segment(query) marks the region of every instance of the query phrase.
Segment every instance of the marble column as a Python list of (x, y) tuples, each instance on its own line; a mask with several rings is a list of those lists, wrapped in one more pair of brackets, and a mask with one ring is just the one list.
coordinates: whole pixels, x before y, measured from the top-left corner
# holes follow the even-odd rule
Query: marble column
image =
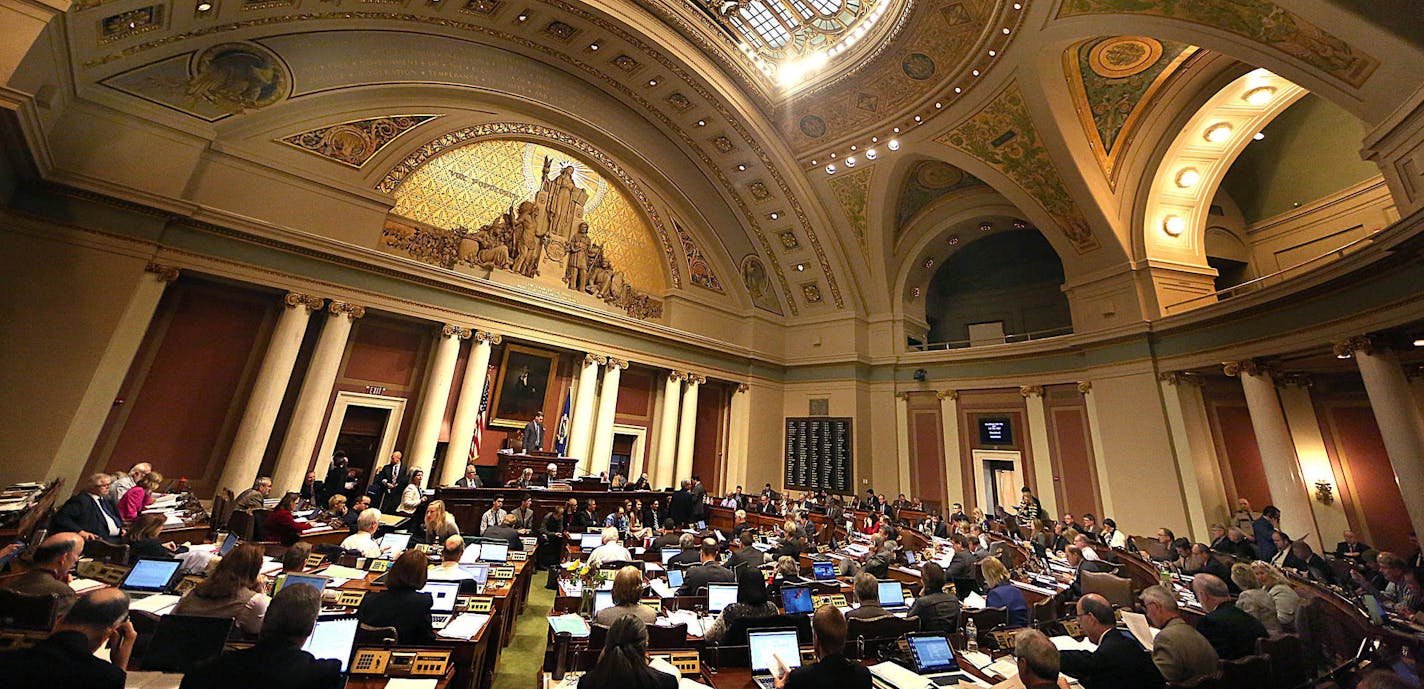
[(1035, 472), (1031, 484), (1026, 476), (1025, 485), (1032, 485), (1036, 496), (1039, 500), (1045, 515), (1055, 515), (1060, 514), (1057, 502), (1056, 485), (1053, 480), (1053, 467), (1044, 399), (1045, 389), (1041, 385), (1020, 386), (1020, 392), (1026, 402), (1028, 431)]
[(1417, 411), (1408, 380), (1396, 353), (1390, 349), (1365, 337), (1357, 337), (1335, 345), (1337, 355), (1351, 354), (1359, 369), (1392, 467), (1415, 533), (1424, 533), (1424, 504), (1416, 497), (1424, 493), (1424, 423)]
[(353, 321), (364, 315), (364, 307), (333, 300), (328, 307), (328, 315), (319, 335), (292, 414), (273, 475), (273, 494), (280, 496), (283, 492), (298, 490), (311, 463), (322, 431), (322, 422), (325, 417)]
[(1296, 538), (1306, 534), (1318, 534), (1310, 504), (1310, 494), (1306, 487), (1289, 429), (1271, 372), (1254, 360), (1244, 360), (1224, 363), (1224, 372), (1229, 376), (1238, 376), (1241, 381), (1273, 505), (1281, 510), (1281, 529)]
[(590, 452), (594, 431), (596, 408), (596, 400), (599, 366), (607, 363), (607, 357), (590, 353), (585, 355), (582, 365), (579, 370), (566, 455), (580, 460), (580, 466), (585, 473), (591, 472)]
[(98, 365), (83, 394), (56, 452), (52, 470), (44, 475), (76, 478), (81, 474), (107, 417), (120, 393), (124, 381), (141, 346), (166, 287), (180, 276), (177, 268), (149, 263), (140, 277), (108, 341)]
[(687, 377), (685, 373), (669, 370), (666, 379), (659, 419), (658, 450), (654, 471), (650, 472), (653, 489), (660, 489), (674, 485), (674, 479), (678, 442), (678, 422), (683, 382)]
[(750, 412), (750, 401), (749, 386), (745, 383), (739, 383), (733, 392), (730, 402), (728, 456), (727, 469), (716, 488), (724, 495), (731, 492), (738, 485), (746, 485), (747, 456), (749, 448)]
[(909, 392), (896, 392), (894, 396), (894, 402), (897, 468), (897, 492), (911, 493), (911, 459), (909, 446), (908, 409)]
[(617, 399), (622, 370), (628, 367), (629, 361), (608, 357), (598, 398), (597, 412), (592, 445), (589, 455), (590, 474), (596, 474), (609, 470), (612, 450)]
[(687, 375), (687, 383), (683, 391), (680, 413), (676, 462), (672, 478), (672, 485), (679, 485), (681, 481), (691, 477), (693, 465), (694, 445), (697, 418), (698, 392), (701, 384), (706, 383), (706, 378), (690, 372)]
[[(425, 486), (435, 485), (430, 473), (449, 397), (462, 340), (471, 338), (473, 330), (452, 324), (443, 324), (437, 337), (428, 375), (414, 421), (405, 456), (412, 470), (421, 469), (425, 475)], [(461, 462), (461, 472), (465, 463)]]
[(471, 462), (470, 453), (473, 443), (473, 432), (482, 407), (492, 345), (500, 343), (501, 339), (499, 335), (477, 330), (473, 332), (473, 342), (461, 386), (442, 468), (439, 485), (446, 486), (452, 485), (463, 476), (464, 467)]
[(965, 488), (963, 478), (963, 457), (961, 456), (959, 415), (957, 402), (959, 395), (958, 390), (940, 390), (936, 394), (940, 404), (945, 453), (944, 461), (946, 497), (945, 514), (949, 512), (952, 503), (965, 503)]
[(1091, 381), (1078, 381), (1077, 386), (1079, 393), (1083, 396), (1089, 422), (1090, 440), (1093, 452), (1095, 469), (1099, 478), (1097, 482), (1103, 513), (1099, 517), (1118, 514), (1114, 508), (1113, 496), (1109, 478), (1111, 474), (1109, 470), (1103, 438), (1102, 424), (1098, 406), (1098, 397), (1093, 393)]
[[(1340, 484), (1330, 460), (1310, 392), (1313, 382), (1311, 375), (1300, 373), (1290, 373), (1275, 377), (1282, 406), (1292, 438), (1296, 456), (1301, 468), (1304, 485), (1313, 494), (1316, 481), (1325, 481), (1337, 488)], [(1350, 528), (1342, 500), (1333, 500), (1329, 505), (1313, 498), (1310, 503), (1321, 542), (1337, 535)], [(1317, 543), (1313, 545), (1333, 546), (1335, 541), (1331, 540), (1327, 543)]]
[(1201, 393), (1204, 377), (1183, 372), (1165, 372), (1158, 375), (1159, 386), (1165, 402), (1165, 409), (1178, 472), (1183, 488), (1188, 514), (1187, 535), (1195, 541), (1209, 541), (1207, 527), (1214, 522), (1226, 522), (1229, 515), (1223, 481), (1205, 413), (1205, 407)]
[(322, 308), (324, 299), (290, 291), (284, 298), (284, 306), (271, 336), (226, 462), (216, 486), (218, 490), (225, 488), (237, 493), (249, 487), (257, 477), (273, 428), (274, 422), (291, 377), (292, 371), (311, 313)]

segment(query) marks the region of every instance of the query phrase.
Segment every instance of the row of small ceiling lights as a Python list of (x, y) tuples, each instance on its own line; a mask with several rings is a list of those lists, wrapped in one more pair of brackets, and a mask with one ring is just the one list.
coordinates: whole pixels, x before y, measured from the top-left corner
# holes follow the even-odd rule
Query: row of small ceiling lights
[[(854, 168), (858, 162), (856, 155), (859, 151), (867, 161), (875, 161), (880, 154), (874, 146), (879, 143), (880, 136), (872, 136), (864, 151), (860, 151), (863, 146), (854, 144), (849, 147), (849, 154), (840, 160), (844, 168)], [(943, 109), (944, 101), (936, 101), (930, 110), (922, 114), (914, 115), (911, 123), (906, 123), (906, 127), (918, 126), (935, 111)], [(835, 151), (829, 154), (830, 161), (825, 166), (825, 171), (829, 176), (834, 174), (839, 170), (836, 162), (838, 155)], [(886, 143), (886, 147), (892, 152), (900, 150), (898, 138), (890, 138)], [(980, 68), (971, 69), (972, 78), (977, 78), (989, 68), (987, 63)], [(999, 55), (999, 50), (991, 48), (987, 52), (989, 64)], [(1006, 26), (1001, 29), (1001, 36), (1006, 37), (1011, 34), (1011, 28)], [(964, 86), (954, 86), (953, 93), (957, 96), (963, 93)], [(1012, 9), (1016, 11), (1022, 10), (1022, 2), (1012, 3)], [(898, 135), (901, 131), (901, 126), (892, 127), (892, 135)], [(809, 162), (811, 167), (819, 166), (819, 161), (814, 159)], [(1008, 38), (1001, 38), (1001, 43), (1006, 43)]]
[[(1230, 139), (1234, 130), (1233, 125), (1227, 122), (1218, 122), (1206, 127), (1202, 134), (1204, 141), (1215, 144), (1224, 143)], [(1276, 88), (1272, 86), (1260, 86), (1246, 91), (1240, 98), (1248, 104), (1257, 107), (1264, 107), (1275, 97)], [(1181, 169), (1173, 177), (1174, 184), (1181, 189), (1189, 189), (1197, 185), (1201, 180), (1201, 173), (1194, 167), (1187, 166)], [(1182, 215), (1170, 214), (1163, 219), (1162, 230), (1168, 235), (1175, 238), (1183, 234), (1187, 227), (1187, 221)], [(1264, 139), (1264, 133), (1258, 132), (1253, 135), (1253, 140), (1258, 141)]]

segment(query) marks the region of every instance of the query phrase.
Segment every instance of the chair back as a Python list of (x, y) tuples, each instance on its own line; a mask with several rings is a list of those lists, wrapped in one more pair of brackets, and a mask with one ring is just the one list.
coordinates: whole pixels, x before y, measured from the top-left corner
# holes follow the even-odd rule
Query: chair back
[(287, 551), (288, 547), (276, 541), (264, 541), (257, 544), (262, 546), (264, 550), (264, 556), (279, 560)]
[(975, 624), (977, 641), (983, 647), (993, 647), (988, 644), (991, 631), (1007, 625), (1007, 607), (988, 607), (978, 610), (966, 611), (961, 614), (961, 629), (969, 619), (973, 619)]
[(1308, 679), (1304, 647), (1301, 638), (1294, 634), (1284, 634), (1271, 638), (1261, 638), (1257, 640), (1257, 653), (1267, 656), (1269, 660), (1273, 685), (1277, 689), (1290, 689), (1304, 683)]
[(125, 566), (129, 564), (130, 548), (128, 544), (115, 544), (99, 539), (85, 541), (83, 549), (83, 555), (99, 562)]
[(1222, 685), (1230, 687), (1267, 687), (1272, 685), (1270, 660), (1267, 656), (1257, 654), (1233, 660), (1225, 660), (1221, 662)]
[(1082, 571), (1082, 594), (1096, 593), (1101, 595), (1113, 606), (1131, 609), (1133, 605), (1133, 597), (1130, 579), (1105, 572), (1096, 572)]
[(1229, 685), (1224, 684), (1221, 671), (1216, 671), (1205, 675), (1198, 676), (1188, 680), (1167, 683), (1167, 689), (1229, 689)]
[(590, 634), (588, 640), (588, 648), (598, 650), (603, 649), (606, 644), (607, 635), (609, 631), (609, 627), (596, 624), (590, 624)]
[(758, 618), (738, 618), (731, 623), (726, 634), (719, 644), (725, 646), (745, 646), (747, 642), (747, 633), (754, 630), (767, 629), (785, 629), (796, 628), (798, 635), (798, 642), (802, 644), (812, 644), (810, 615), (788, 615), (780, 614), (771, 616)]
[(253, 527), (254, 521), (253, 514), (249, 512), (240, 510), (232, 510), (227, 521), (227, 530), (231, 533), (236, 533), (241, 541), (248, 541), (253, 540)]
[(953, 583), (957, 596), (961, 599), (965, 598), (976, 590), (976, 580), (973, 578), (955, 578)]
[(355, 644), (381, 644), (396, 643), (398, 636), (397, 629), (393, 626), (378, 627), (359, 622), (355, 638)]
[(31, 594), (18, 592), (6, 589), (0, 589), (0, 629), (36, 631), (48, 632), (54, 628), (58, 615), (59, 595), (55, 593)]
[(848, 620), (847, 641), (858, 642), (847, 647), (847, 656), (851, 658), (879, 658), (883, 649), (894, 645), (899, 638), (909, 633), (918, 631), (918, 621), (889, 616), (869, 620), (852, 618)]
[(210, 514), (210, 523), (211, 529), (209, 539), (216, 541), (216, 532), (226, 525), (230, 516), (233, 499), (232, 490), (222, 489), (215, 493)]
[(259, 508), (252, 510), (251, 516), (252, 518), (251, 525), (251, 540), (261, 541), (266, 540), (265, 533), (265, 522), (267, 517), (271, 511), (264, 508)]
[(1165, 546), (1155, 538), (1137, 536), (1130, 539), (1143, 551), (1147, 553), (1152, 559), (1163, 559), (1167, 557), (1167, 551)]
[(654, 624), (646, 625), (649, 640), (648, 645), (649, 650), (661, 650), (680, 649), (688, 647), (687, 634), (687, 625), (684, 623), (670, 626), (662, 626)]

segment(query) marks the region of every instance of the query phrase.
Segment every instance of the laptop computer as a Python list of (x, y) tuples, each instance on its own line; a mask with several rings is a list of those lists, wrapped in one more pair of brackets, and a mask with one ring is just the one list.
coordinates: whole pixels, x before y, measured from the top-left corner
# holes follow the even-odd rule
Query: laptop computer
[(140, 665), (140, 670), (171, 673), (187, 673), (200, 663), (221, 655), (234, 621), (230, 618), (169, 614), (161, 617)]
[(475, 563), (479, 561), (480, 555), (482, 548), (480, 543), (471, 536), (465, 539), (466, 546), (459, 562), (463, 564)]
[(827, 581), (836, 579), (835, 566), (833, 562), (825, 561), (817, 561), (812, 563), (814, 580), (819, 581)]
[(593, 613), (595, 616), (604, 609), (614, 607), (614, 603), (611, 591), (600, 591), (595, 591), (593, 602)]
[(774, 689), (774, 670), (784, 666), (787, 671), (800, 667), (800, 655), (796, 630), (769, 630), (748, 632), (749, 654), (753, 680), (760, 689)]
[(708, 583), (708, 613), (713, 614), (720, 613), (725, 607), (737, 601), (737, 585), (728, 583)]
[(814, 607), (811, 593), (809, 588), (802, 586), (782, 586), (781, 592), (784, 613), (788, 615), (801, 614), (808, 614), (812, 612)]
[(665, 566), (675, 557), (681, 554), (681, 549), (669, 549), (665, 548), (660, 551), (662, 564)]
[(301, 649), (310, 653), (318, 660), (335, 659), (341, 662), (340, 672), (347, 673), (359, 624), (356, 617), (343, 616), (336, 618), (318, 620), (312, 633)]
[(1366, 612), (1372, 624), (1376, 626), (1383, 626), (1387, 622), (1382, 608), (1377, 599), (1374, 595), (1366, 594), (1362, 598)]
[(382, 536), (378, 539), (378, 543), (382, 550), (387, 553), (393, 558), (397, 557), (403, 553), (408, 547), (411, 536), (410, 534), (389, 533)]
[(431, 611), (432, 626), (438, 629), (443, 628), (449, 621), (453, 614), (454, 607), (459, 589), (459, 581), (448, 582), (440, 581), (433, 581), (426, 584), (419, 592), (431, 594), (433, 600)]
[(479, 559), (485, 562), (494, 562), (503, 563), (507, 561), (508, 555), (508, 542), (503, 542), (486, 541), (481, 545)]
[(602, 545), (602, 534), (601, 533), (588, 533), (580, 534), (579, 539), (580, 549), (587, 551), (595, 549)]
[(956, 657), (945, 636), (935, 634), (910, 634), (908, 640), (912, 659), (915, 665), (915, 672), (939, 686), (955, 685), (959, 683), (958, 674), (960, 670)]
[(307, 575), (291, 573), (287, 573), (278, 577), (273, 588), (273, 596), (284, 587), (291, 584), (305, 584), (313, 586), (319, 592), (323, 591), (328, 579), (327, 577), (318, 575)]
[(490, 565), (486, 563), (472, 562), (474, 563), (462, 563), (460, 569), (470, 574), (472, 579), (482, 585), (487, 583)]
[(887, 609), (907, 606), (906, 605), (903, 588), (900, 582), (891, 580), (882, 580), (878, 582), (879, 600), (880, 606)]
[(684, 581), (686, 571), (674, 569), (670, 569), (666, 570), (669, 586), (675, 590), (681, 587)]
[(135, 595), (149, 595), (163, 592), (169, 589), (182, 563), (177, 560), (139, 559), (132, 567), (119, 586), (122, 590)]
[(216, 553), (220, 556), (225, 556), (230, 553), (232, 549), (236, 547), (240, 542), (240, 538), (238, 534), (234, 532), (229, 532)]

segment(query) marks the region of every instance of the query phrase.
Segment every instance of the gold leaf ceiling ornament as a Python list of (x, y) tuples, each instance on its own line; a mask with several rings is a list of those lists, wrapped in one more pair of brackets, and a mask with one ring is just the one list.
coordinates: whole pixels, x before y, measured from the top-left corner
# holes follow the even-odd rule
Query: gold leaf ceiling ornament
[(423, 124), (441, 115), (393, 115), (355, 120), (313, 129), (283, 137), (277, 141), (354, 168), (360, 169), (383, 149), (402, 135)]
[(958, 149), (983, 161), (1007, 177), (1032, 197), (1054, 219), (1079, 255), (1098, 249), (1100, 245), (1082, 211), (1064, 185), (1060, 174), (1037, 132), (1016, 81), (1010, 81), (985, 108), (957, 127), (935, 138), (936, 142)]
[(834, 177), (828, 182), (831, 190), (855, 235), (857, 242), (864, 253), (867, 249), (866, 240), (868, 225), (867, 209), (870, 181), (874, 168), (867, 167), (850, 173)]

